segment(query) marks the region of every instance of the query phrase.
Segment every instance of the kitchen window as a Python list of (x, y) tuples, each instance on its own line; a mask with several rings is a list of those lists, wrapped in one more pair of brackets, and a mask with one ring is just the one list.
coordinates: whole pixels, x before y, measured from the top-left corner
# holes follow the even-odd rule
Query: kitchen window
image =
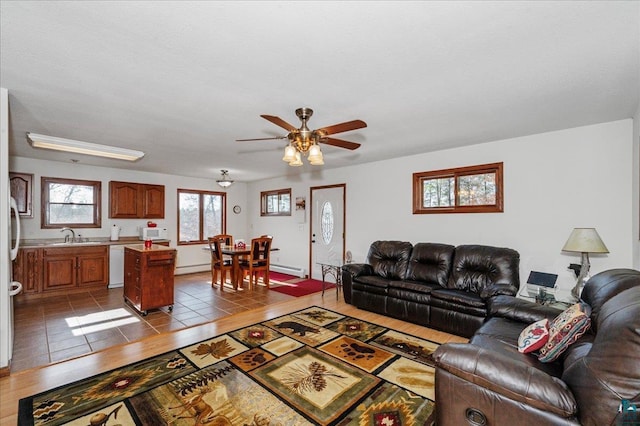
[(206, 243), (208, 237), (226, 233), (226, 193), (222, 192), (201, 191), (197, 190), (178, 189), (178, 228), (179, 232), (178, 237), (178, 245), (199, 244)]
[(478, 213), (503, 212), (503, 162), (443, 170), (413, 173), (413, 214), (450, 213)]
[(261, 216), (291, 216), (291, 188), (261, 192)]
[(101, 228), (101, 182), (97, 181), (66, 179), (47, 177), (41, 177), (41, 203), (42, 207), (41, 218), (41, 228), (45, 229), (52, 228), (72, 227), (77, 228)]

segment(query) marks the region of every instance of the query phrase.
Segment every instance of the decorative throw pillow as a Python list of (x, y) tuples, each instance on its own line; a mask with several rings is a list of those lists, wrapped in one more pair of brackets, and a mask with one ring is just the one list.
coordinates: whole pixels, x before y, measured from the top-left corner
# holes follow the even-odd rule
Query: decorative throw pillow
[(526, 327), (521, 333), (518, 340), (518, 351), (522, 353), (527, 353), (535, 351), (541, 348), (549, 339), (549, 334), (548, 325), (549, 321), (546, 318), (535, 322)]
[(556, 360), (569, 346), (580, 338), (589, 328), (591, 324), (590, 314), (591, 309), (588, 305), (581, 303), (576, 303), (564, 311), (555, 318), (549, 326), (549, 338), (547, 342), (540, 350), (540, 354), (538, 358), (541, 362), (550, 362)]

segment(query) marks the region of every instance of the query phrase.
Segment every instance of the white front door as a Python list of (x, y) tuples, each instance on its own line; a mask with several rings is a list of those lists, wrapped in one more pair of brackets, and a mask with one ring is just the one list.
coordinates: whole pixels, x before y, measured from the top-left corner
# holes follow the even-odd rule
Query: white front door
[[(311, 225), (310, 278), (322, 280), (321, 268), (316, 262), (323, 261), (340, 261), (344, 260), (345, 210), (345, 184), (341, 185), (311, 188)], [(324, 278), (330, 283), (335, 280), (328, 275)]]

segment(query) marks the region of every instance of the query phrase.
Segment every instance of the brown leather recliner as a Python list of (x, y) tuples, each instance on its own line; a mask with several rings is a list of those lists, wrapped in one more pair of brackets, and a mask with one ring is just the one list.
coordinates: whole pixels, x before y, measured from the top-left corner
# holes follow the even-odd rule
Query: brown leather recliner
[[(535, 354), (522, 354), (517, 351), (518, 336), (527, 325), (544, 318), (552, 319), (562, 311), (508, 296), (499, 296), (492, 299), (488, 321), (477, 331), (468, 344), (443, 344), (433, 353), (436, 364), (436, 408), (437, 426), (459, 425), (589, 425), (598, 426), (624, 424), (640, 424), (640, 272), (629, 269), (614, 269), (597, 274), (589, 280), (582, 294), (582, 301), (591, 306), (591, 330), (574, 343), (556, 360), (550, 363), (541, 363)], [(632, 409), (619, 412), (621, 405)]]

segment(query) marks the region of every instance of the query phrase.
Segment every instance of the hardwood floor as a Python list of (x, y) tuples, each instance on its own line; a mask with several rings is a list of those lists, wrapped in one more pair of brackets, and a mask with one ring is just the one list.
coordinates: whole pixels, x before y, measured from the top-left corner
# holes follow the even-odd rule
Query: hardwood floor
[[(297, 298), (275, 301), (198, 325), (174, 331), (168, 330), (128, 343), (122, 343), (69, 360), (13, 373), (8, 377), (0, 379), (0, 425), (15, 425), (17, 420), (18, 399), (31, 395), (128, 364), (132, 362), (186, 346), (219, 334), (315, 305), (319, 306), (421, 337), (440, 343), (453, 342), (466, 342), (463, 338), (358, 309), (345, 303), (341, 297), (336, 302), (335, 289), (326, 292), (324, 297), (319, 293)], [(220, 292), (216, 288), (205, 293)]]

